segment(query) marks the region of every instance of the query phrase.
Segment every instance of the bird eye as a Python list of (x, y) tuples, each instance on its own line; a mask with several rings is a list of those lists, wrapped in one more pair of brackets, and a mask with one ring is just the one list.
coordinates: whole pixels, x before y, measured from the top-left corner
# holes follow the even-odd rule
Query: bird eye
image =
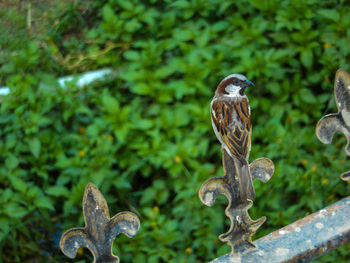
[(236, 86), (239, 86), (239, 80), (235, 79), (234, 79), (232, 84)]

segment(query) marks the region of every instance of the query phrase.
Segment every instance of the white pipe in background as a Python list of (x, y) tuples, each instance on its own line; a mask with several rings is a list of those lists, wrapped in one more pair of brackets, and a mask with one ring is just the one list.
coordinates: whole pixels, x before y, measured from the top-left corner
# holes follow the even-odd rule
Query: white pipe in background
[[(103, 69), (87, 72), (79, 75), (73, 76), (68, 76), (62, 77), (57, 80), (59, 84), (62, 88), (66, 88), (66, 82), (70, 82), (71, 81), (75, 78), (77, 78), (77, 80), (76, 84), (78, 87), (82, 87), (92, 83), (93, 82), (97, 80), (101, 80), (108, 76), (112, 75), (113, 70), (106, 68), (108, 69)], [(9, 88), (5, 86), (6, 87), (0, 87), (0, 95), (6, 96), (10, 93), (10, 89)]]

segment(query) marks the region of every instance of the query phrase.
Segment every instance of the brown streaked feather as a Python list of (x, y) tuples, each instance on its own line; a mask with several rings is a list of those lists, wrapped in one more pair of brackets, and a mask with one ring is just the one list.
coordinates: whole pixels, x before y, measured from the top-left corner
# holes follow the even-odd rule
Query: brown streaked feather
[(248, 100), (245, 98), (241, 98), (237, 99), (231, 98), (230, 99), (217, 97), (212, 104), (212, 109), (216, 114), (211, 113), (213, 122), (218, 132), (222, 142), (226, 145), (232, 155), (237, 157), (239, 159), (243, 158), (247, 158), (249, 153), (251, 140), (251, 124), (249, 106)]

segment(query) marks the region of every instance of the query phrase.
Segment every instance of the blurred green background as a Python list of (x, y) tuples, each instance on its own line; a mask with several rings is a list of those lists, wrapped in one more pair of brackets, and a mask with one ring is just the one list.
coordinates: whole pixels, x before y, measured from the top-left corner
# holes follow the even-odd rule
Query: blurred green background
[[(343, 136), (337, 135), (332, 145), (322, 145), (315, 136), (315, 125), (323, 115), (336, 111), (333, 95), (333, 81), (337, 68), (350, 69), (350, 7), (348, 1), (322, 0), (252, 0), (248, 1), (190, 0), (78, 0), (74, 1), (44, 0), (1, 0), (0, 8), (0, 86), (9, 85), (12, 94), (1, 97), (0, 130), (0, 262), (92, 262), (88, 251), (80, 250), (77, 260), (68, 260), (58, 249), (59, 238), (65, 229), (84, 225), (81, 208), (83, 190), (88, 182), (95, 183), (107, 199), (111, 214), (126, 210), (137, 213), (141, 221), (141, 229), (135, 238), (118, 237), (113, 249), (123, 262), (147, 263), (164, 262), (205, 262), (229, 252), (229, 246), (218, 241), (217, 236), (229, 229), (229, 221), (224, 215), (226, 200), (221, 196), (213, 208), (209, 208), (200, 203), (198, 193), (201, 184), (210, 177), (223, 175), (220, 146), (211, 127), (209, 108), (216, 86), (222, 78), (231, 73), (243, 73), (257, 85), (246, 91), (250, 99), (253, 125), (251, 160), (264, 156), (272, 159), (276, 167), (276, 173), (268, 183), (255, 182), (257, 198), (249, 211), (253, 219), (267, 215), (268, 220), (257, 233), (257, 238), (307, 215), (350, 194), (349, 185), (338, 178), (340, 174), (350, 168), (350, 164), (343, 150), (346, 142)], [(114, 77), (83, 88), (71, 83), (66, 90), (59, 87), (55, 78), (108, 67), (116, 72)], [(313, 262), (350, 262), (350, 255), (348, 246), (332, 252)]]

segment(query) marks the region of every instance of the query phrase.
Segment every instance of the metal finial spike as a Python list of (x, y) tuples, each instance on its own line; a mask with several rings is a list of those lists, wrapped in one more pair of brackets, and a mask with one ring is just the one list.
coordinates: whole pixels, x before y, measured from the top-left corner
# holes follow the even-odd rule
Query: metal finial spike
[(83, 201), (83, 211), (85, 223), (85, 228), (73, 228), (66, 231), (62, 236), (60, 242), (60, 248), (65, 255), (70, 258), (75, 258), (77, 252), (80, 247), (86, 247), (90, 250), (94, 257), (94, 263), (119, 263), (119, 258), (112, 253), (112, 245), (115, 238), (122, 233), (132, 238), (138, 231), (140, 226), (140, 222), (138, 218), (134, 213), (128, 212), (122, 212), (110, 218), (107, 202), (96, 186), (89, 182), (85, 189)]

